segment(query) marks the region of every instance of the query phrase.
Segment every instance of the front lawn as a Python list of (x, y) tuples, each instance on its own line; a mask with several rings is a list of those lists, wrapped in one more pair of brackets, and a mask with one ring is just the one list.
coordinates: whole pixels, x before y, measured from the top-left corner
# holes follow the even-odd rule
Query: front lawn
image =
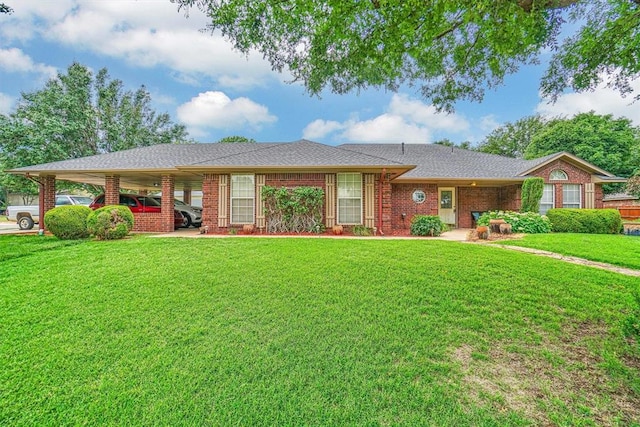
[(549, 234), (536, 234), (526, 235), (523, 239), (500, 242), (509, 245), (540, 249), (566, 255), (579, 257), (594, 261), (603, 262), (619, 266), (640, 270), (640, 237), (636, 236), (596, 234), (562, 233), (551, 233)]
[(272, 238), (183, 239), (140, 236), (121, 241), (60, 245), (53, 237), (23, 236), (9, 238), (0, 235), (0, 249), (21, 243), (21, 256), (0, 260), (0, 425), (476, 425), (628, 425), (640, 422), (640, 348), (622, 338), (621, 323), (632, 307), (632, 292), (639, 288), (638, 279), (492, 247), (431, 240), (376, 240)]

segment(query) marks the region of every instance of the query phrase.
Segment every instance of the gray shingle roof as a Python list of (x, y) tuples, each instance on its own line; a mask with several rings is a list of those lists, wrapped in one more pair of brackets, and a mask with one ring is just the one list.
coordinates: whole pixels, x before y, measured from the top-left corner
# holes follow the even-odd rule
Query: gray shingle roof
[[(35, 173), (51, 171), (55, 173), (139, 171), (176, 171), (182, 169), (192, 171), (205, 171), (209, 168), (215, 169), (252, 168), (286, 168), (359, 167), (363, 168), (390, 167), (400, 172), (409, 170), (399, 180), (429, 179), (522, 179), (525, 173), (563, 154), (558, 153), (532, 160), (517, 159), (433, 144), (404, 144), (404, 154), (402, 144), (346, 144), (335, 147), (305, 140), (291, 143), (239, 143), (223, 144), (215, 143), (174, 145), (168, 144), (150, 146), (76, 159), (18, 168), (12, 171)], [(612, 176), (602, 176), (603, 181)], [(596, 168), (594, 172), (605, 172)]]
[(399, 166), (408, 164), (398, 162), (385, 158), (378, 157), (365, 153), (342, 149), (338, 147), (330, 146), (306, 140), (301, 140), (293, 143), (271, 144), (252, 144), (257, 146), (256, 150), (240, 152), (205, 160), (191, 164), (192, 167), (220, 166), (229, 167), (264, 167), (268, 166), (281, 167), (299, 167), (346, 166)]
[(446, 178), (485, 179), (516, 178), (523, 172), (545, 162), (558, 154), (556, 154), (533, 160), (516, 159), (435, 144), (405, 144), (403, 153), (401, 144), (345, 144), (338, 147), (347, 150), (366, 153), (403, 163), (417, 164), (416, 168), (401, 176), (401, 180), (412, 179)]

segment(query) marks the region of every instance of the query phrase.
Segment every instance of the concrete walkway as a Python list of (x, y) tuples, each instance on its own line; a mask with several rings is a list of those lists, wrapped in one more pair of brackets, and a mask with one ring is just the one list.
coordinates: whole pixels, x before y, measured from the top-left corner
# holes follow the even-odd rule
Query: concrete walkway
[(574, 264), (588, 266), (614, 272), (625, 275), (635, 277), (640, 277), (640, 270), (636, 270), (605, 263), (587, 260), (582, 258), (564, 255), (538, 249), (498, 244), (491, 245), (505, 249), (518, 251), (536, 255), (548, 257)]

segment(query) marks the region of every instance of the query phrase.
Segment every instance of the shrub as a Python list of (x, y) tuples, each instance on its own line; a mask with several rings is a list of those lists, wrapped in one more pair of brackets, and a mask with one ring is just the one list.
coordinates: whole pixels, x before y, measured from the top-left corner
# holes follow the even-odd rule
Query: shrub
[(521, 212), (531, 212), (538, 213), (540, 209), (540, 202), (543, 194), (544, 186), (544, 182), (543, 178), (535, 177), (524, 179), (522, 187), (522, 203)]
[(422, 236), (439, 236), (442, 232), (447, 231), (447, 226), (442, 221), (439, 216), (423, 215), (415, 215), (411, 221), (410, 231), (411, 235)]
[(546, 213), (552, 224), (552, 231), (557, 232), (583, 233), (598, 234), (619, 234), (623, 228), (621, 216), (617, 209), (573, 209), (563, 208), (561, 209), (551, 209)]
[(366, 227), (363, 225), (355, 225), (353, 228), (353, 234), (357, 236), (369, 236), (372, 234), (372, 230), (370, 228)]
[(125, 206), (115, 205), (108, 205), (91, 212), (87, 219), (87, 226), (90, 233), (100, 240), (111, 240), (124, 238), (132, 230), (134, 223), (134, 217), (129, 208)]
[(547, 233), (551, 231), (551, 224), (549, 218), (534, 212), (525, 212), (503, 211), (499, 210), (486, 212), (478, 218), (477, 225), (482, 226), (488, 226), (491, 219), (503, 219), (504, 221), (512, 226), (512, 232), (517, 233), (525, 233), (532, 234)]
[(87, 228), (87, 217), (93, 212), (89, 207), (80, 205), (66, 205), (53, 208), (45, 213), (44, 219), (47, 229), (55, 236), (62, 240), (70, 240), (88, 238), (90, 234)]
[(266, 222), (267, 232), (271, 233), (284, 232), (322, 232), (322, 209), (324, 198), (324, 189), (317, 187), (296, 187), (292, 189), (283, 187), (277, 188), (265, 185), (262, 189), (262, 199), (265, 204), (264, 210)]

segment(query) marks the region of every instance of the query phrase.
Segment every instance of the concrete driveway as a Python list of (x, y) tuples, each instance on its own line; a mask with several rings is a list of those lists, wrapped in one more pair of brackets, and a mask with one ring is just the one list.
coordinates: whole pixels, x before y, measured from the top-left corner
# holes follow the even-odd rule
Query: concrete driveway
[(37, 225), (31, 230), (20, 230), (16, 222), (0, 221), (0, 235), (5, 234), (16, 234), (33, 233), (37, 233), (38, 229)]

